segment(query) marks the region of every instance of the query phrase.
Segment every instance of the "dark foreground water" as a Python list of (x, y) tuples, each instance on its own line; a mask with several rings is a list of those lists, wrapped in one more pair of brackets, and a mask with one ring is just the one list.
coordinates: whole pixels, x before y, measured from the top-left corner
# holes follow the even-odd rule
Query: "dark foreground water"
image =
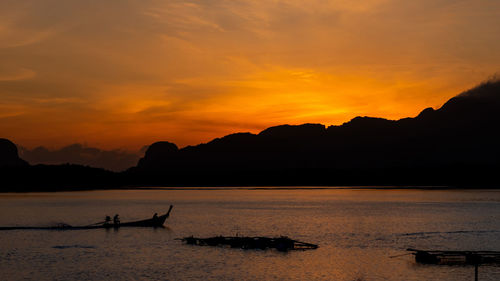
[[(473, 280), (474, 268), (469, 266), (433, 266), (416, 264), (411, 255), (394, 258), (389, 256), (405, 254), (405, 248), (445, 249), (500, 250), (500, 191), (355, 190), (349, 189), (308, 190), (160, 190), (17, 194), (0, 194), (0, 226), (45, 226), (63, 222), (75, 225), (84, 225), (98, 221), (105, 215), (119, 213), (123, 221), (152, 217), (153, 212), (164, 213), (170, 203), (175, 206), (165, 229), (134, 228), (61, 231), (33, 230), (0, 231), (0, 280), (399, 280)], [(188, 246), (174, 239), (187, 236), (237, 235), (273, 236), (285, 235), (298, 240), (320, 244), (320, 249), (285, 253), (274, 251), (249, 250)], [(481, 266), (479, 272), (479, 280), (500, 280), (500, 266)]]

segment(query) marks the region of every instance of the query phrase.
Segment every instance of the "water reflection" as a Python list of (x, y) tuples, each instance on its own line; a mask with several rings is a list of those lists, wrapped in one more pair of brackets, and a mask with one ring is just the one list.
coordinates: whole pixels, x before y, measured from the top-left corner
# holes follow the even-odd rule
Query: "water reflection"
[[(464, 266), (422, 266), (415, 263), (412, 256), (391, 257), (405, 252), (406, 248), (500, 250), (500, 242), (497, 238), (500, 231), (500, 191), (352, 190), (344, 189), (328, 190), (300, 190), (147, 190), (79, 192), (50, 194), (0, 194), (0, 225), (47, 225), (56, 221), (79, 225), (90, 224), (108, 214), (119, 213), (123, 221), (131, 221), (145, 218), (156, 212), (166, 212), (170, 204), (175, 204), (175, 211), (167, 221), (167, 228), (90, 230), (72, 231), (41, 231), (19, 230), (0, 233), (0, 271), (6, 280), (32, 279), (47, 280), (113, 279), (118, 280), (142, 279), (183, 280), (192, 279), (227, 280), (473, 280), (473, 268)], [(276, 251), (246, 251), (239, 249), (189, 247), (174, 239), (191, 235), (200, 236), (233, 235), (237, 234), (251, 236), (273, 236), (286, 235), (302, 241), (309, 241), (320, 245), (319, 249), (309, 252), (280, 253)], [(499, 280), (500, 268), (496, 266), (480, 267), (480, 280)]]

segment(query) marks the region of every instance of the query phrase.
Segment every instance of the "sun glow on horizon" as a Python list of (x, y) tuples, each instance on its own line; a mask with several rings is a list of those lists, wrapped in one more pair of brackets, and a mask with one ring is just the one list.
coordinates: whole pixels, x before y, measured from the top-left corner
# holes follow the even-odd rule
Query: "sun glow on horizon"
[(136, 150), (155, 141), (168, 140), (181, 147), (200, 143), (235, 132), (258, 132), (268, 127), (283, 124), (320, 123), (327, 125), (339, 125), (357, 116), (369, 116), (396, 119), (414, 116), (427, 107), (438, 108), (451, 97), (477, 84), (499, 70), (500, 56), (496, 50), (500, 49), (500, 3), (493, 1), (418, 1), (376, 0), (359, 3), (348, 1), (284, 1), (258, 2), (246, 0), (230, 1), (101, 1), (54, 1), (54, 5), (45, 5), (39, 1), (31, 0), (24, 3), (0, 3), (0, 128), (1, 135), (25, 147), (59, 147), (73, 143), (85, 143), (99, 148)]

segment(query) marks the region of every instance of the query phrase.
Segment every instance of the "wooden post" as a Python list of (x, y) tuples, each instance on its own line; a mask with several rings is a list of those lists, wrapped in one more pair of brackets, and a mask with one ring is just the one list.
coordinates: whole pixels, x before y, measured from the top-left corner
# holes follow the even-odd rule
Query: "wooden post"
[(478, 266), (479, 266), (477, 262), (475, 265), (475, 281), (478, 281)]

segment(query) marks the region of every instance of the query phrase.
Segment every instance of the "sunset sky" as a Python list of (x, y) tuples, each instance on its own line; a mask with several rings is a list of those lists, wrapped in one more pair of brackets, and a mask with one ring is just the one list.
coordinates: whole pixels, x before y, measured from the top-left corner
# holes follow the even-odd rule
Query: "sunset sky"
[(440, 107), (447, 99), (477, 84), (500, 71), (500, 1), (496, 0), (369, 0), (365, 1), (333, 0), (284, 1), (224, 0), (200, 1), (150, 0), (1, 0), (0, 8), (0, 135), (28, 148), (41, 145), (54, 149), (73, 143), (82, 143), (99, 148), (135, 150), (159, 140), (168, 140), (180, 146), (199, 143), (234, 132), (257, 132), (273, 125), (306, 123), (341, 124), (358, 115), (395, 119), (416, 115), (426, 107)]

